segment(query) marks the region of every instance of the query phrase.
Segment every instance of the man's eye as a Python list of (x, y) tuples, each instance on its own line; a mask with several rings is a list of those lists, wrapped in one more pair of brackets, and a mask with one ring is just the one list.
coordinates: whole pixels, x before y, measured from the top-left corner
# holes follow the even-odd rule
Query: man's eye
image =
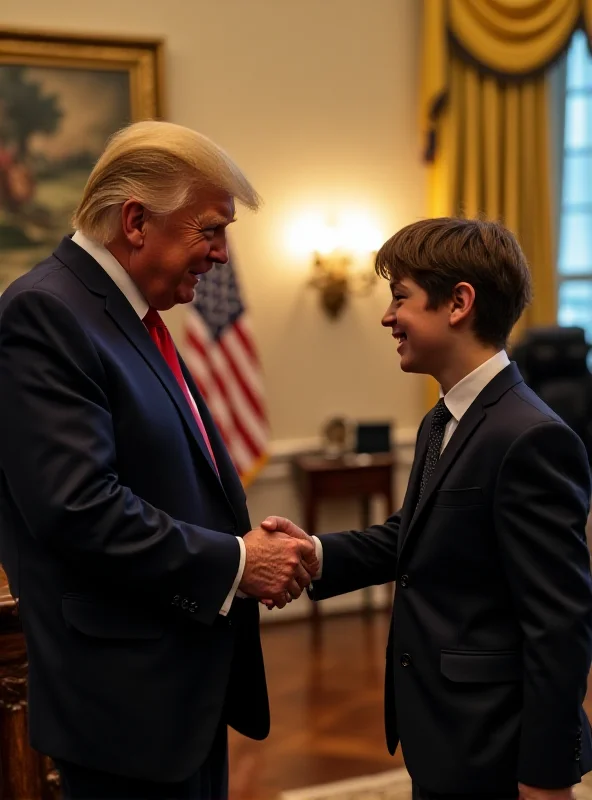
[(394, 296), (393, 294), (394, 299), (398, 302), (400, 300), (405, 299), (405, 296), (399, 294), (395, 294)]

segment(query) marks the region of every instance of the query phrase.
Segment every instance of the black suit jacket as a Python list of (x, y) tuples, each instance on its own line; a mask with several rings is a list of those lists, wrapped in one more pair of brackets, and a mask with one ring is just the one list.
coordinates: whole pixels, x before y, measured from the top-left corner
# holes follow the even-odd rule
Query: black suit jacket
[(196, 771), (206, 756), (219, 723), (225, 721), (250, 737), (265, 738), (269, 727), (269, 714), (258, 627), (257, 601), (235, 600), (228, 620), (218, 615), (238, 570), (240, 549), (236, 538), (251, 529), (243, 489), (207, 409), (186, 369), (184, 373), (211, 440), (221, 478), (216, 474), (190, 408), (175, 379), (138, 316), (118, 288), (92, 257), (66, 237), (51, 257), (11, 285), (0, 299), (0, 555), (19, 605), (29, 655), (30, 731), (32, 745), (45, 754), (103, 771), (158, 781), (180, 781)]
[(461, 419), (416, 509), (420, 478), (427, 449), (431, 411), (420, 427), (409, 485), (401, 511), (380, 527), (322, 536), (324, 556), (322, 579), (314, 584), (314, 598), (320, 599), (373, 584), (397, 580), (394, 609), (387, 653), (385, 712), (388, 747), (393, 753), (400, 738), (407, 767), (418, 785), (438, 793), (511, 793), (519, 782), (547, 788), (572, 786), (592, 767), (592, 744), (589, 725), (582, 708), (592, 651), (592, 588), (585, 530), (591, 487), (586, 452), (579, 438), (525, 385), (515, 364), (509, 365), (488, 384)]

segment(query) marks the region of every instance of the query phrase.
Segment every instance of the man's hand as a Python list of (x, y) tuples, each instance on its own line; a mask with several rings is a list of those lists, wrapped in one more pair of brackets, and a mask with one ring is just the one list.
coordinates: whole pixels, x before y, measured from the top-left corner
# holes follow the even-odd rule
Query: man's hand
[(519, 800), (575, 800), (575, 795), (572, 787), (561, 789), (557, 789), (551, 790), (528, 786), (519, 782), (518, 786), (519, 792)]
[[(304, 560), (304, 565), (313, 579), (319, 568), (319, 563), (316, 557), (316, 551), (312, 537), (290, 520), (284, 517), (274, 516), (269, 516), (261, 523), (261, 527), (270, 532), (275, 532), (284, 533), (293, 538), (305, 541), (309, 541), (313, 546), (313, 557), (310, 561)], [(288, 592), (281, 598), (262, 598), (261, 602), (270, 610), (276, 606), (282, 608), (293, 599)]]
[(314, 549), (314, 542), (312, 537), (290, 520), (284, 517), (274, 516), (269, 516), (261, 523), (261, 527), (270, 532), (281, 532), (286, 534), (291, 537), (302, 540), (309, 541), (313, 546), (313, 553), (314, 559), (316, 562), (316, 555)]
[(277, 607), (282, 607), (288, 602), (286, 594), (292, 599), (299, 597), (305, 587), (310, 584), (311, 576), (318, 567), (316, 560), (314, 543), (310, 537), (304, 539), (288, 536), (283, 533), (271, 533), (260, 527), (251, 531), (243, 537), (246, 550), (246, 561), (243, 576), (238, 588), (246, 594), (259, 598), (270, 598)]

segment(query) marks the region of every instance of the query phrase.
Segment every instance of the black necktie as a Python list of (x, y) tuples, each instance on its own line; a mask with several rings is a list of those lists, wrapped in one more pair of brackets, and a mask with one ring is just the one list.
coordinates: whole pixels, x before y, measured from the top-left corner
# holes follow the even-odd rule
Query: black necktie
[(446, 406), (444, 402), (444, 398), (441, 398), (435, 407), (432, 418), (430, 428), (427, 453), (423, 468), (417, 505), (419, 503), (425, 488), (435, 468), (440, 456), (446, 426), (452, 417), (451, 413)]

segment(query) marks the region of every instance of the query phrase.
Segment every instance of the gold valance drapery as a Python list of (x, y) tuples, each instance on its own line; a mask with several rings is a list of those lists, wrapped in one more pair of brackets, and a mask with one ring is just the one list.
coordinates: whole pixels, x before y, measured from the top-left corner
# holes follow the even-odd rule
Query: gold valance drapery
[(427, 134), (426, 155), (429, 161), (433, 158), (436, 145), (437, 122), (442, 108), (446, 101), (450, 78), (450, 47), (457, 47), (480, 68), (502, 78), (524, 79), (546, 70), (565, 50), (576, 27), (583, 24), (592, 40), (592, 0), (425, 0), (423, 63), (423, 130)]

